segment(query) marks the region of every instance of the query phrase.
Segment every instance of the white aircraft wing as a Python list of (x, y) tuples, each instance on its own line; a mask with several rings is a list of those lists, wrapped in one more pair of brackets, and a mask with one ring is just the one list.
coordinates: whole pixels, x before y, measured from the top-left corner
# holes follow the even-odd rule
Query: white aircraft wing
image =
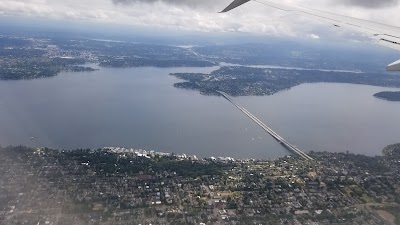
[[(345, 27), (350, 28), (369, 35), (371, 38), (376, 40), (378, 44), (390, 48), (400, 51), (400, 28), (393, 26), (374, 22), (360, 19), (331, 13), (322, 11), (299, 6), (282, 3), (278, 3), (272, 0), (234, 0), (229, 6), (225, 8), (222, 12), (227, 12), (247, 2), (252, 1), (275, 8), (281, 10), (291, 12), (296, 12), (301, 13), (307, 16), (330, 22), (337, 27)], [(387, 68), (388, 71), (400, 71), (400, 59), (398, 61), (391, 63)]]

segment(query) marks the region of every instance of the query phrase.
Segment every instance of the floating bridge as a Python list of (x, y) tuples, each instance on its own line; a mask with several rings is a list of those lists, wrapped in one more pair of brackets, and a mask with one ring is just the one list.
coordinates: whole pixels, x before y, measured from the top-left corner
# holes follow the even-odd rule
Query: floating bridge
[(312, 160), (314, 159), (299, 149), (295, 146), (291, 144), (271, 129), (255, 116), (248, 111), (248, 110), (241, 106), (232, 99), (227, 93), (220, 91), (216, 91), (240, 110), (257, 124), (264, 130), (280, 143), (280, 144), (293, 153), (296, 154), (302, 158), (306, 160)]

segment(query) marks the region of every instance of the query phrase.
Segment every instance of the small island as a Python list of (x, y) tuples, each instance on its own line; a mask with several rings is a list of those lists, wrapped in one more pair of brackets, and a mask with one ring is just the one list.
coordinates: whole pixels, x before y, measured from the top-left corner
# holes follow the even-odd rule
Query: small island
[(381, 92), (374, 94), (374, 98), (375, 97), (386, 100), (391, 101), (400, 101), (400, 92), (391, 92), (385, 91), (387, 92)]

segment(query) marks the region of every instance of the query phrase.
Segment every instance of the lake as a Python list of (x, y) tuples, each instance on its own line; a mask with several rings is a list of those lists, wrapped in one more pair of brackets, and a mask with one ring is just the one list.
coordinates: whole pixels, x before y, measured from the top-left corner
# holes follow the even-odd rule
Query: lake
[[(77, 73), (65, 72), (52, 78), (18, 81), (0, 81), (0, 145), (23, 145), (70, 149), (83, 148), (98, 148), (108, 146), (116, 146), (138, 148), (168, 152), (194, 154), (198, 156), (229, 156), (239, 158), (276, 158), (290, 153), (224, 98), (213, 96), (202, 96), (198, 92), (174, 88), (173, 84), (180, 80), (167, 74), (178, 72), (208, 72), (217, 68), (134, 68), (124, 69), (102, 68), (98, 71)], [(293, 144), (306, 151), (347, 151), (360, 154), (373, 155), (381, 154), (382, 148), (389, 144), (400, 142), (400, 103), (381, 100), (371, 96), (377, 92), (397, 89), (357, 85), (319, 83), (321, 84), (304, 84), (272, 96), (256, 97), (236, 97), (236, 101), (262, 120), (279, 134)]]

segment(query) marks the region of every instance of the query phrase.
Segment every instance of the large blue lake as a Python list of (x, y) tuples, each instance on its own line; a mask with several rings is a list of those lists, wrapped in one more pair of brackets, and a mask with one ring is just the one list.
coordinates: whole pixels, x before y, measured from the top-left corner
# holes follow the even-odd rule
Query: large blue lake
[[(274, 158), (288, 154), (286, 150), (231, 104), (221, 97), (209, 96), (202, 96), (198, 92), (173, 88), (173, 84), (179, 80), (167, 74), (174, 72), (208, 72), (216, 68), (142, 68), (120, 69), (103, 68), (95, 72), (67, 73), (51, 78), (22, 81), (0, 81), (0, 144), (4, 146), (21, 144), (32, 146), (44, 146), (69, 149), (82, 148), (96, 148), (108, 146), (118, 146), (158, 150), (166, 152), (185, 153), (201, 156), (230, 156), (240, 158)], [(289, 141), (306, 151), (348, 151), (361, 154), (374, 155), (380, 154), (383, 147), (389, 144), (400, 142), (400, 103), (386, 101), (374, 98), (373, 94), (379, 91), (395, 89), (357, 85), (320, 83), (322, 84), (304, 84), (272, 96), (258, 97), (239, 97), (234, 99)]]

